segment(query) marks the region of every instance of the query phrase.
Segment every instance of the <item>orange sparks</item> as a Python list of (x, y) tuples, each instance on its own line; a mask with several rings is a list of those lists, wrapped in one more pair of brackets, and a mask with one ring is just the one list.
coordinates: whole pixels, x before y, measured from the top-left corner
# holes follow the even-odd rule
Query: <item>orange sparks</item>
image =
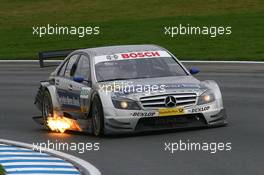
[(61, 116), (57, 116), (59, 115), (54, 114), (54, 117), (48, 117), (47, 122), (48, 127), (53, 131), (54, 131), (58, 132), (63, 133), (67, 130), (70, 130), (81, 131), (81, 129), (77, 122), (78, 121)]

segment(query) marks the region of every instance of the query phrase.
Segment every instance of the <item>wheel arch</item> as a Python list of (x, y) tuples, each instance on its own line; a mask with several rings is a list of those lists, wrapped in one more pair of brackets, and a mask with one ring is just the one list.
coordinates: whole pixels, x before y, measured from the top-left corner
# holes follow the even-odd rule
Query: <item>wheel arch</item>
[(55, 86), (50, 84), (48, 83), (50, 82), (41, 82), (40, 86), (37, 93), (35, 100), (35, 102), (34, 102), (36, 106), (37, 106), (40, 111), (42, 111), (42, 107), (44, 94), (45, 91), (48, 91), (50, 95), (52, 101), (53, 109), (56, 110), (60, 110), (60, 103), (59, 103), (57, 91)]
[[(102, 102), (100, 94), (96, 91), (94, 91), (91, 95), (91, 100), (89, 106), (89, 110), (90, 108), (88, 115), (89, 118), (91, 118), (92, 109), (92, 105), (94, 100), (97, 95), (102, 105)], [(103, 109), (104, 111), (104, 108)]]
[(50, 94), (53, 106), (54, 111), (55, 110), (58, 110), (59, 112), (60, 108), (60, 105), (57, 92), (56, 87), (53, 85), (48, 85), (50, 86), (46, 86), (44, 89), (44, 90), (49, 92)]

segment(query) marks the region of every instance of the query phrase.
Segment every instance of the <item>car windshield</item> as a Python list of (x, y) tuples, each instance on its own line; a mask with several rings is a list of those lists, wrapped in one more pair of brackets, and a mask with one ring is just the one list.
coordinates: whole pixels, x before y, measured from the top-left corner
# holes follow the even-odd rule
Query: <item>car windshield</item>
[(95, 65), (95, 70), (98, 83), (99, 82), (107, 81), (122, 80), (131, 79), (150, 78), (163, 77), (176, 76), (180, 76), (187, 75), (187, 74), (183, 68), (171, 57), (160, 57), (156, 58), (152, 58), (134, 59), (120, 60), (100, 62)]

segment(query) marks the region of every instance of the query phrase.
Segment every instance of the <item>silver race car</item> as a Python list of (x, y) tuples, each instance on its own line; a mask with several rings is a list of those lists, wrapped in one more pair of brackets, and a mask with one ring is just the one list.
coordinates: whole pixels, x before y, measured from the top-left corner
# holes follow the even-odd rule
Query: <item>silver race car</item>
[(47, 81), (42, 81), (35, 100), (36, 105), (43, 115), (34, 118), (40, 123), (51, 130), (62, 132), (69, 130), (73, 130), (92, 133), (97, 136), (114, 133), (123, 133), (185, 128), (216, 126), (222, 126), (227, 124), (225, 111), (223, 105), (221, 93), (219, 88), (216, 82), (211, 80), (203, 81), (199, 81), (191, 75), (200, 72), (194, 68), (188, 70), (167, 50), (161, 47), (154, 45), (125, 45), (123, 46), (115, 46), (92, 48), (76, 50), (69, 54), (50, 76)]

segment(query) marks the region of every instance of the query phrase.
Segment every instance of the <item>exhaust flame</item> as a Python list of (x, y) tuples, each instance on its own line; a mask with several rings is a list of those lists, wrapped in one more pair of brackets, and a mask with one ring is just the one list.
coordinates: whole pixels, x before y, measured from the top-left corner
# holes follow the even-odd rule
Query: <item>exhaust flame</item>
[(58, 132), (63, 133), (67, 130), (70, 130), (81, 131), (81, 129), (77, 122), (74, 120), (61, 116), (59, 116), (55, 113), (53, 117), (48, 117), (47, 120), (47, 126), (53, 131), (54, 131)]

